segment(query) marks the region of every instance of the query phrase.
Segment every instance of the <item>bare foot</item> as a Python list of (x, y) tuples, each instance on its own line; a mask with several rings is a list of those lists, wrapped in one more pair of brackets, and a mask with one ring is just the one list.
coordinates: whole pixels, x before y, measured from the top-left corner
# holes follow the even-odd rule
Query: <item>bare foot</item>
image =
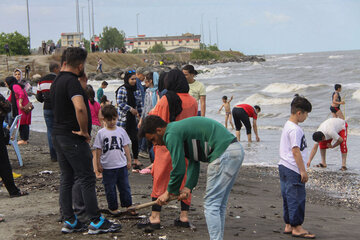
[(285, 234), (292, 234), (292, 228), (290, 224), (286, 224), (283, 232)]
[(24, 145), (28, 144), (28, 141), (20, 140), (16, 143), (18, 143), (18, 145)]

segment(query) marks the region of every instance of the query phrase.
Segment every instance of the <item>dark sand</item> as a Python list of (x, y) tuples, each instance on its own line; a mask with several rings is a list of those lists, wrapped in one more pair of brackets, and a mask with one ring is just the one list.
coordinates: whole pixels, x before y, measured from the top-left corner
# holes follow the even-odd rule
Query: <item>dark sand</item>
[[(122, 223), (123, 229), (119, 233), (91, 236), (80, 233), (64, 235), (60, 231), (62, 224), (57, 222), (59, 209), (58, 199), (59, 179), (59, 173), (58, 164), (50, 162), (45, 133), (30, 132), (30, 145), (20, 147), (24, 162), (24, 167), (19, 167), (14, 151), (9, 146), (9, 154), (15, 172), (23, 175), (15, 181), (21, 189), (29, 192), (29, 196), (10, 199), (5, 188), (1, 187), (0, 198), (0, 214), (5, 214), (6, 222), (0, 223), (0, 239), (143, 239), (208, 239), (208, 235), (203, 210), (203, 198), (205, 187), (206, 171), (206, 164), (202, 164), (202, 170), (197, 188), (194, 190), (192, 207), (190, 213), (190, 218), (197, 228), (195, 232), (188, 229), (180, 229), (173, 226), (173, 220), (178, 217), (180, 205), (176, 202), (171, 203), (162, 210), (162, 224), (163, 228), (152, 233), (146, 233), (142, 230), (137, 229), (135, 225), (138, 220), (133, 217), (123, 216), (116, 218), (108, 217)], [(275, 168), (243, 166), (230, 196), (228, 206), (224, 239), (291, 239), (291, 236), (282, 234), (284, 224), (282, 218), (282, 199), (280, 193), (278, 176)], [(311, 170), (307, 193), (306, 215), (304, 227), (317, 235), (317, 239), (360, 239), (360, 219), (359, 200), (358, 196), (346, 197), (350, 193), (346, 192), (341, 197), (331, 197), (320, 188), (318, 183), (330, 182), (339, 188), (329, 187), (333, 194), (345, 188), (347, 183), (351, 184), (352, 174), (344, 173), (335, 173)], [(152, 183), (151, 176), (147, 175), (131, 174), (130, 179), (134, 203), (142, 203), (150, 201)], [(106, 209), (107, 205), (102, 184), (98, 180), (97, 185), (99, 208)], [(146, 215), (150, 213), (150, 209), (140, 210), (140, 215)], [(52, 170), (52, 174), (38, 174), (45, 170)], [(354, 189), (359, 189), (358, 181), (355, 183)], [(149, 160), (142, 160), (146, 165)]]

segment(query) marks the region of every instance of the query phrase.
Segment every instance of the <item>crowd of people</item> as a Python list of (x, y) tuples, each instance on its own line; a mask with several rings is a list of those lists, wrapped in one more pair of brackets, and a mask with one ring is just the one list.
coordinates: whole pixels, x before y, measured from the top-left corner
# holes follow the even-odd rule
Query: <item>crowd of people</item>
[[(94, 234), (120, 231), (121, 225), (109, 221), (100, 214), (95, 190), (96, 178), (102, 178), (104, 186), (109, 212), (115, 215), (120, 213), (117, 195), (117, 189), (120, 195), (120, 206), (127, 208), (132, 206), (131, 191), (127, 172), (132, 168), (134, 172), (151, 173), (153, 177), (153, 185), (151, 197), (157, 203), (152, 206), (151, 216), (136, 224), (140, 228), (161, 229), (161, 206), (167, 204), (169, 199), (176, 198), (180, 201), (180, 215), (174, 222), (175, 226), (187, 228), (192, 226), (188, 213), (191, 203), (192, 191), (197, 184), (200, 172), (200, 162), (208, 163), (206, 190), (204, 200), (205, 216), (210, 239), (223, 239), (225, 224), (226, 207), (231, 189), (236, 179), (244, 158), (244, 151), (240, 143), (240, 130), (245, 125), (248, 142), (252, 141), (251, 133), (253, 128), (256, 141), (260, 141), (257, 125), (257, 119), (261, 109), (259, 105), (240, 104), (230, 107), (233, 96), (228, 100), (227, 95), (222, 98), (223, 103), (219, 111), (225, 108), (225, 127), (216, 121), (205, 117), (206, 113), (206, 93), (204, 85), (196, 79), (197, 72), (193, 65), (187, 65), (182, 68), (159, 73), (140, 68), (126, 70), (123, 83), (116, 91), (116, 105), (109, 101), (104, 93), (108, 83), (104, 80), (98, 90), (87, 84), (85, 69), (87, 53), (83, 48), (70, 47), (63, 52), (60, 65), (52, 62), (49, 67), (49, 74), (40, 79), (37, 90), (36, 99), (44, 104), (43, 109), (51, 160), (59, 163), (61, 173), (60, 182), (60, 214), (64, 224), (61, 230), (64, 233), (81, 232), (87, 229), (89, 234)], [(291, 114), (282, 131), (280, 143), (280, 155), (279, 170), (281, 191), (283, 199), (285, 228), (284, 233), (303, 238), (315, 238), (315, 235), (302, 228), (305, 209), (305, 184), (308, 180), (307, 170), (319, 146), (322, 161), (317, 167), (326, 167), (326, 149), (340, 146), (342, 157), (342, 170), (346, 170), (347, 139), (347, 125), (339, 106), (344, 103), (340, 98), (341, 85), (336, 84), (330, 109), (334, 117), (323, 122), (313, 136), (315, 144), (308, 159), (305, 135), (299, 124), (305, 121), (312, 108), (311, 104), (306, 98), (296, 95), (291, 103), (290, 109)], [(16, 69), (14, 75), (4, 80), (11, 93), (7, 101), (4, 97), (0, 96), (0, 122), (7, 121), (10, 125), (15, 117), (21, 113), (19, 144), (28, 144), (32, 108), (20, 69)], [(1, 159), (0, 174), (11, 197), (27, 195), (15, 186), (7, 153), (4, 137), (0, 135)], [(150, 165), (145, 167), (138, 157), (141, 153), (150, 160)], [(235, 124), (235, 136), (227, 130), (227, 124), (229, 120), (233, 130)], [(129, 214), (136, 215), (136, 211), (128, 209)], [(253, 118), (252, 126), (249, 118)]]

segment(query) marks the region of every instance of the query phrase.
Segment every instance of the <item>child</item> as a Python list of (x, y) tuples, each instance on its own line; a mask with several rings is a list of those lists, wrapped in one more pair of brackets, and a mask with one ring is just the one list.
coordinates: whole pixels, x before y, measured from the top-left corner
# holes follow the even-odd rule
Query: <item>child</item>
[(105, 81), (103, 81), (100, 87), (97, 91), (97, 99), (100, 104), (101, 101), (102, 96), (103, 98), (104, 92), (103, 90), (108, 86), (108, 83)]
[(101, 128), (103, 124), (102, 123), (102, 119), (101, 110), (100, 112), (101, 107), (99, 103), (95, 101), (95, 93), (91, 85), (87, 85), (86, 90), (85, 89), (88, 98), (88, 102), (90, 110), (92, 123), (91, 139), (89, 144), (91, 148), (93, 157), (93, 166), (96, 177), (96, 178), (100, 179), (102, 178), (102, 174), (98, 172), (97, 167), (97, 160), (96, 155), (97, 151), (95, 147), (94, 146), (94, 142), (98, 132)]
[(307, 158), (307, 146), (305, 136), (303, 130), (298, 125), (298, 123), (304, 122), (312, 109), (312, 105), (306, 98), (296, 95), (291, 104), (291, 114), (289, 119), (285, 124), (282, 133), (280, 143), (280, 154), (279, 169), (281, 192), (283, 199), (283, 206), (285, 226), (283, 234), (292, 234), (293, 237), (308, 238), (310, 239), (315, 238), (315, 235), (310, 233), (301, 226), (304, 222), (305, 204), (306, 199), (305, 184), (308, 180), (308, 176), (306, 171), (305, 162)]
[[(129, 145), (131, 142), (126, 132), (123, 128), (116, 126), (118, 116), (116, 108), (112, 105), (106, 105), (101, 110), (106, 127), (99, 130), (95, 140), (94, 146), (97, 150), (97, 159), (98, 171), (102, 173), (106, 196), (110, 213), (116, 215), (120, 213), (117, 200), (116, 187), (117, 187), (120, 194), (121, 207), (128, 207), (132, 205), (131, 191), (128, 179), (128, 171), (131, 167), (131, 159)], [(137, 212), (129, 212), (133, 215)]]
[(334, 89), (335, 87), (335, 92), (333, 92), (332, 97), (332, 103), (330, 107), (330, 111), (331, 111), (333, 117), (336, 118), (340, 118), (344, 120), (344, 116), (340, 108), (341, 103), (342, 105), (346, 103), (345, 102), (341, 100), (340, 91), (341, 93), (342, 88), (340, 84), (335, 84)]
[(234, 129), (234, 126), (232, 122), (232, 116), (231, 112), (230, 103), (232, 101), (233, 97), (232, 95), (229, 101), (227, 101), (227, 96), (223, 96), (222, 99), (223, 103), (220, 109), (219, 110), (219, 114), (223, 107), (225, 108), (225, 126), (227, 129), (227, 123), (229, 119), (230, 122), (231, 127), (232, 125), (232, 129)]

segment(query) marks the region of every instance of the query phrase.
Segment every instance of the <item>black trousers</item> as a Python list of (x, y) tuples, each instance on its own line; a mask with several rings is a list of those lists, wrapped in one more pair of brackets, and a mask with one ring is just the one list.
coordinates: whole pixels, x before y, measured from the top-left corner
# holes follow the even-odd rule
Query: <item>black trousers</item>
[(96, 183), (96, 179), (92, 163), (92, 156), (89, 144), (79, 137), (56, 135), (52, 135), (53, 142), (57, 155), (57, 159), (61, 170), (60, 187), (60, 203), (63, 216), (65, 220), (69, 220), (73, 219), (74, 215), (72, 191), (73, 191), (73, 186), (76, 178), (78, 179), (85, 206), (87, 216), (92, 220), (94, 220), (100, 217), (98, 210), (98, 206), (95, 188)]
[(20, 137), (21, 139), (25, 141), (29, 140), (29, 136), (30, 130), (29, 125), (20, 125), (19, 129)]
[[(1, 134), (0, 139), (0, 176), (6, 188), (10, 195), (16, 195), (20, 191), (15, 185), (12, 173), (12, 168), (9, 159), (7, 149), (4, 138), (3, 134)], [(1, 121), (1, 125), (2, 127), (2, 123)]]
[(232, 113), (236, 129), (236, 131), (240, 131), (240, 130), (242, 126), (242, 122), (245, 126), (247, 135), (251, 134), (251, 125), (249, 117), (245, 110), (242, 108), (233, 107)]

